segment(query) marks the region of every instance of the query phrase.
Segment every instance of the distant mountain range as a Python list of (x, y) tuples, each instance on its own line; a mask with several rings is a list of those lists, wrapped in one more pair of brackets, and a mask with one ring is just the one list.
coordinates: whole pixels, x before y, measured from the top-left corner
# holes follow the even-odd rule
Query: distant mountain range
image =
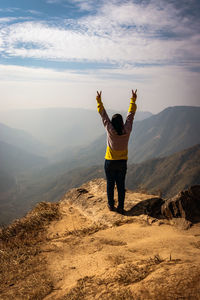
[(18, 148), (31, 153), (35, 155), (44, 153), (45, 149), (45, 145), (44, 145), (35, 138), (29, 133), (28, 133), (24, 130), (16, 129), (6, 125), (0, 123), (0, 141)]
[[(180, 190), (185, 189), (192, 185), (199, 184), (200, 182), (200, 145), (196, 145), (190, 148), (174, 154), (170, 156), (162, 158), (152, 159), (142, 163), (129, 165), (127, 175), (126, 185), (129, 189), (157, 194), (161, 193), (163, 197), (167, 197), (175, 195)], [(67, 190), (80, 185), (95, 178), (105, 177), (104, 173), (103, 166), (95, 165), (97, 166), (85, 167), (81, 167), (68, 171), (66, 171), (57, 175), (53, 172), (48, 172), (44, 173), (42, 169), (40, 172), (33, 173), (27, 177), (21, 177), (10, 196), (10, 203), (7, 201), (5, 202), (6, 197), (2, 198), (0, 193), (0, 222), (8, 223), (15, 218), (21, 216), (31, 208), (36, 203), (40, 201), (58, 201)]]
[(1, 162), (0, 166), (0, 170), (4, 170), (6, 172), (11, 172), (15, 175), (20, 172), (24, 172), (30, 170), (30, 169), (38, 166), (38, 164), (41, 168), (43, 166), (48, 162), (45, 158), (37, 156), (20, 148), (1, 141), (0, 142), (0, 162)]
[[(85, 146), (90, 143), (98, 137), (103, 134), (104, 130), (101, 123), (100, 117), (96, 110), (92, 110), (77, 108), (43, 108), (45, 109), (23, 110), (13, 110), (0, 112), (0, 120), (7, 125), (15, 128), (24, 130), (47, 147), (48, 147), (47, 155), (51, 154), (55, 154), (66, 149), (70, 150), (74, 147), (79, 147), (83, 145)], [(136, 120), (142, 120), (151, 116), (151, 112), (142, 112), (138, 111), (136, 115)], [(116, 112), (109, 111), (110, 116), (111, 115)], [(120, 112), (125, 116), (127, 112)], [(127, 108), (128, 110), (128, 103)]]
[[(75, 109), (68, 120), (71, 125), (64, 140), (62, 134), (68, 123), (63, 123), (63, 132), (58, 130), (66, 116), (65, 112), (61, 116), (57, 127), (58, 120), (54, 120), (49, 131), (45, 124), (42, 130), (41, 136), (45, 135), (44, 127), (47, 131), (47, 140), (52, 141), (51, 146), (39, 142), (28, 133), (0, 124), (0, 222), (7, 223), (26, 212), (38, 201), (56, 201), (70, 188), (77, 186), (96, 177), (104, 177), (103, 167), (106, 144), (106, 135), (99, 133), (104, 131), (100, 117), (96, 112), (91, 111), (84, 114), (77, 114), (75, 119)], [(129, 145), (129, 167), (127, 177), (127, 187), (135, 189), (145, 189), (151, 192), (161, 191), (164, 196), (173, 195), (177, 191), (185, 188), (191, 184), (200, 183), (199, 168), (199, 161), (200, 153), (199, 149), (200, 139), (200, 107), (191, 107), (170, 107), (156, 115), (152, 115), (148, 118), (140, 121), (134, 121), (132, 134)], [(87, 133), (91, 142), (86, 146), (74, 145), (77, 139), (82, 142), (87, 140)], [(41, 153), (45, 153), (48, 158), (54, 153), (54, 163), (49, 164), (47, 160)], [(38, 131), (42, 118), (35, 118), (35, 125)], [(66, 148), (66, 140), (71, 141), (70, 147)], [(34, 127), (33, 118), (29, 125)], [(62, 143), (56, 146), (52, 147), (55, 143)], [(59, 112), (56, 116), (59, 120)], [(52, 130), (55, 125), (55, 131)]]
[(151, 193), (161, 193), (164, 197), (168, 197), (173, 196), (180, 190), (186, 189), (192, 185), (200, 184), (200, 143), (188, 149), (181, 151), (169, 156), (161, 158), (153, 159), (144, 162), (139, 164), (133, 164), (129, 166), (127, 174), (127, 188), (134, 190), (145, 190)]
[[(126, 183), (127, 188), (134, 190), (145, 190), (145, 192), (160, 194), (161, 192), (163, 197), (167, 197), (175, 195), (179, 191), (187, 188), (192, 185), (200, 184), (200, 143), (188, 149), (181, 151), (169, 156), (161, 158), (153, 159), (137, 164), (132, 164), (128, 166), (127, 178)], [(51, 194), (55, 196), (59, 194), (60, 196), (68, 189), (79, 186), (85, 182), (95, 178), (105, 177), (102, 164), (101, 166), (97, 166), (77, 168), (68, 172), (66, 172), (55, 178), (51, 177), (51, 182), (52, 194), (49, 188), (47, 188), (48, 184), (47, 183), (46, 189), (48, 192), (48, 198), (51, 202), (56, 198), (51, 198)], [(55, 190), (60, 191), (56, 194)]]
[(135, 122), (133, 129), (133, 134), (130, 141), (129, 154), (130, 161), (138, 163), (148, 159), (157, 157), (161, 157), (172, 154), (175, 152), (183, 150), (196, 144), (200, 143), (200, 107), (180, 106), (175, 107), (170, 107), (164, 110), (158, 114), (151, 117), (140, 122)]
[[(129, 147), (129, 163), (137, 163), (153, 158), (166, 156), (190, 147), (196, 144), (200, 143), (200, 107), (180, 106), (182, 107), (170, 107), (158, 114), (141, 121), (134, 121), (133, 127), (133, 131), (130, 138)], [(105, 155), (106, 143), (106, 134), (103, 134), (87, 146), (75, 149), (72, 151), (63, 152), (59, 159), (61, 159), (60, 163), (50, 166), (48, 172), (51, 170), (60, 172), (78, 167), (86, 167), (101, 164)]]
[(0, 123), (0, 193), (5, 192), (11, 189), (15, 185), (17, 176), (23, 172), (29, 172), (33, 168), (39, 167), (40, 168), (47, 164), (47, 159), (41, 156), (42, 153), (44, 153), (44, 146), (29, 134), (22, 130), (12, 128)]
[[(0, 194), (3, 192), (4, 193), (8, 191), (13, 187), (15, 186), (17, 178), (21, 173), (26, 173), (31, 171), (32, 169), (44, 167), (47, 163), (47, 159), (42, 157), (37, 156), (24, 150), (20, 148), (1, 141), (0, 142)], [(0, 200), (1, 200), (1, 196), (0, 195)]]
[[(63, 165), (69, 164), (69, 168), (73, 168), (81, 165), (84, 160), (84, 166), (100, 163), (105, 151), (106, 141), (104, 130), (100, 117), (96, 111), (80, 109), (60, 108), (53, 108), (49, 109), (29, 110), (22, 110), (0, 113), (1, 121), (10, 126), (23, 129), (23, 131), (14, 129), (0, 123), (0, 140), (23, 149), (36, 155), (44, 154), (49, 157), (53, 157), (54, 161), (62, 161)], [(155, 115), (143, 112), (137, 112), (134, 122), (131, 136), (129, 144), (129, 161), (133, 163), (136, 162), (141, 162), (147, 159), (169, 155), (177, 151), (183, 150), (200, 142), (200, 107), (180, 106), (175, 107), (170, 107)], [(138, 122), (138, 118), (145, 118)]]
[[(142, 163), (128, 165), (127, 180), (127, 188), (135, 190), (138, 189), (144, 189), (148, 192), (153, 193), (157, 193), (161, 192), (164, 197), (175, 195), (180, 190), (187, 188), (192, 185), (200, 183), (200, 144), (166, 157), (148, 160)], [(57, 177), (51, 182), (52, 190), (55, 190), (57, 186), (60, 192), (80, 185), (81, 184), (94, 178), (105, 177), (103, 167), (103, 163), (101, 166), (97, 166), (77, 168), (64, 173)]]

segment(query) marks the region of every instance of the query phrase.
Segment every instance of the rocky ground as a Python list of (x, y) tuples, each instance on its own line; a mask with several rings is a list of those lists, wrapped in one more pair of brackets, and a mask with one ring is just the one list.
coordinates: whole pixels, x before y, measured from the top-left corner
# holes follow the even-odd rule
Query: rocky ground
[[(70, 190), (59, 203), (40, 203), (27, 216), (0, 230), (0, 299), (67, 300), (91, 300), (95, 299), (110, 300), (134, 299), (141, 300), (189, 299), (194, 300), (200, 300), (200, 222), (192, 222), (191, 213), (189, 222), (183, 215), (185, 204), (182, 193), (181, 200), (175, 197), (175, 202), (163, 205), (163, 200), (155, 196), (127, 191), (125, 205), (125, 216), (109, 211), (107, 207), (106, 192), (106, 182), (102, 179), (97, 179), (85, 184), (79, 188)], [(170, 216), (170, 220), (163, 217), (162, 211)], [(181, 218), (173, 218), (174, 214), (180, 213)], [(197, 196), (194, 203), (198, 204)]]
[(77, 189), (70, 190), (60, 202), (60, 210), (61, 216), (59, 220), (53, 221), (47, 230), (47, 242), (42, 246), (47, 264), (47, 269), (53, 281), (53, 289), (49, 295), (44, 298), (45, 300), (56, 299), (62, 300), (75, 299), (171, 299), (200, 299), (200, 222), (193, 225), (182, 218), (169, 220), (163, 219), (157, 212), (157, 217), (148, 216), (149, 202), (160, 203), (158, 198), (154, 196), (126, 191), (126, 215), (120, 215), (107, 209), (106, 202), (106, 188), (104, 179), (96, 179)]

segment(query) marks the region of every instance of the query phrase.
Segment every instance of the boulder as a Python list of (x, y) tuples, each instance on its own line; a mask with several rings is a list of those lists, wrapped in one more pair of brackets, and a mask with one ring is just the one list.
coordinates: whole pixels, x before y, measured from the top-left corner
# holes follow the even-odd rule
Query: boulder
[(164, 217), (168, 219), (171, 219), (179, 217), (179, 218), (183, 218), (193, 223), (195, 223), (200, 222), (200, 185), (195, 185), (184, 191), (182, 191), (174, 197), (165, 201), (165, 202), (161, 207), (161, 212)]

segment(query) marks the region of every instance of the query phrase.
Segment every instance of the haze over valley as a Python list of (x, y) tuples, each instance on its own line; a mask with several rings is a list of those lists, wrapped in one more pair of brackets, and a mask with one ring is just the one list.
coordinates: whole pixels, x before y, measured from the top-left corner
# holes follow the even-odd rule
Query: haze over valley
[[(96, 111), (80, 109), (76, 110), (72, 109), (53, 108), (41, 110), (22, 110), (9, 113), (0, 113), (0, 118), (5, 122), (0, 124), (0, 176), (1, 180), (0, 187), (0, 222), (6, 224), (16, 218), (21, 216), (38, 202), (43, 201), (58, 201), (69, 188), (76, 187), (94, 178), (104, 177), (103, 167), (106, 142), (106, 138), (100, 117)], [(134, 190), (143, 189), (155, 193), (162, 192), (165, 197), (176, 194), (179, 190), (200, 182), (199, 158), (200, 130), (200, 107), (179, 106), (181, 107), (170, 107), (159, 113), (154, 115), (137, 111), (129, 146), (129, 165), (127, 177), (127, 187)], [(113, 111), (108, 113), (112, 115)]]

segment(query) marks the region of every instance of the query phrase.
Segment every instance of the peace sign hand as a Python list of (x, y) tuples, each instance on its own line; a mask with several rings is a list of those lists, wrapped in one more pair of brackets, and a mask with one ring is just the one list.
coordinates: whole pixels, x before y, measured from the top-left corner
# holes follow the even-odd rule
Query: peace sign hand
[(98, 102), (101, 101), (101, 97), (102, 91), (98, 92), (97, 90), (97, 94), (96, 99)]
[(132, 100), (135, 102), (137, 98), (137, 88), (134, 93), (134, 90), (132, 90)]

